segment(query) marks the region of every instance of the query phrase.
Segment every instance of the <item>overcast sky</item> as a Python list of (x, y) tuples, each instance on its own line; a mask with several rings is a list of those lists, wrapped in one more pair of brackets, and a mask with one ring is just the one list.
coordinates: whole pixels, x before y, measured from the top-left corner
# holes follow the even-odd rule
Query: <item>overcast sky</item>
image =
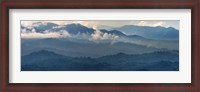
[(132, 25), (147, 26), (159, 26), (168, 27), (172, 27), (176, 29), (179, 29), (179, 20), (155, 20), (157, 21), (153, 20), (99, 20), (95, 21), (21, 21), (22, 25), (30, 25), (34, 22), (50, 22), (55, 23), (61, 25), (69, 24), (74, 23), (79, 23), (85, 26), (92, 27), (110, 26), (111, 27), (119, 27), (125, 25)]

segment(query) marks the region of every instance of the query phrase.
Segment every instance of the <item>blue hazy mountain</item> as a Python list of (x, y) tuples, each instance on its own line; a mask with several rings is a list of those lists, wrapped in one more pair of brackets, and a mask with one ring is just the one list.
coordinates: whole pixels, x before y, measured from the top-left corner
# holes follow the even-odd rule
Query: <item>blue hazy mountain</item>
[[(36, 22), (38, 23), (34, 23), (38, 25), (36, 26), (34, 26), (36, 32), (44, 32), (45, 30), (49, 30), (56, 26), (59, 26), (57, 24), (51, 23), (46, 23), (44, 24), (40, 22)], [(33, 24), (33, 25), (34, 25), (35, 24)]]
[[(26, 55), (36, 51), (42, 50), (46, 50), (53, 51), (60, 54), (65, 55), (77, 57), (75, 56), (83, 56), (98, 57), (106, 55), (113, 54), (121, 52), (131, 54), (136, 54), (147, 53), (157, 51), (169, 50), (165, 48), (158, 48), (152, 46), (148, 46), (145, 44), (152, 44), (160, 46), (164, 45), (163, 47), (165, 46), (170, 47), (178, 47), (176, 42), (159, 42), (152, 40), (147, 40), (144, 38), (138, 36), (134, 36), (132, 41), (135, 41), (135, 43), (123, 42), (108, 42), (110, 41), (96, 43), (96, 42), (86, 40), (82, 40), (78, 39), (79, 40), (73, 39), (57, 39), (53, 38), (39, 39), (23, 39), (21, 40), (22, 44), (21, 45), (22, 51), (22, 55)], [(143, 44), (143, 45), (138, 44), (134, 44), (137, 42)]]
[(178, 40), (179, 36), (179, 31), (177, 29), (170, 27), (167, 28), (159, 26), (155, 27), (143, 26), (129, 25), (125, 25), (121, 27), (113, 28), (114, 29), (115, 29), (119, 31), (123, 32), (127, 34), (133, 35), (137, 35), (147, 38), (151, 39), (155, 39), (159, 40), (157, 39), (168, 40)]
[[(90, 35), (94, 33), (96, 31), (94, 29), (90, 28), (87, 27), (80, 24), (69, 24), (67, 25), (66, 25), (60, 28), (56, 28), (49, 30), (52, 31), (56, 31), (65, 30), (71, 34), (73, 35), (80, 34), (90, 34)], [(103, 33), (106, 33), (119, 36), (126, 36), (126, 35), (119, 31), (115, 30), (110, 30), (110, 31), (103, 29), (98, 30)]]
[(46, 51), (48, 50), (42, 50), (38, 52), (35, 52), (31, 53), (23, 58), (22, 57), (22, 61), (29, 61), (27, 62), (22, 62), (22, 65), (27, 64), (37, 63), (38, 62), (42, 60), (51, 59), (57, 58), (64, 59), (71, 58), (66, 56), (55, 54), (57, 53)]
[(101, 32), (103, 33), (107, 33), (112, 35), (116, 35), (120, 37), (128, 37), (128, 36), (119, 31), (115, 30), (111, 30), (109, 31), (104, 29), (100, 29)]
[(67, 24), (69, 25), (65, 25), (65, 29), (71, 34), (75, 34), (82, 33), (90, 34), (94, 33), (95, 30), (91, 28), (86, 27), (80, 24)]
[(179, 70), (179, 66), (178, 59), (179, 58), (178, 51), (171, 51), (155, 52), (151, 53), (139, 54), (131, 55), (123, 53), (113, 54), (115, 55), (109, 55), (97, 58), (83, 57), (72, 57), (60, 55), (50, 51), (41, 50), (43, 51), (34, 52), (22, 57), (22, 65), (21, 70), (24, 71), (111, 71), (109, 70), (116, 71), (177, 71)]
[(166, 49), (161, 49), (153, 47), (149, 47), (144, 45), (140, 45), (131, 43), (121, 42), (117, 42), (113, 43), (107, 42), (96, 43), (92, 41), (83, 40), (65, 39), (45, 38), (47, 39), (23, 39), (21, 40), (22, 42), (21, 46), (22, 50), (22, 55), (26, 55), (36, 51), (45, 50), (53, 51), (59, 54), (75, 57), (83, 56), (94, 57), (98, 57), (102, 56), (115, 54), (121, 52), (131, 54), (138, 54), (164, 50)]

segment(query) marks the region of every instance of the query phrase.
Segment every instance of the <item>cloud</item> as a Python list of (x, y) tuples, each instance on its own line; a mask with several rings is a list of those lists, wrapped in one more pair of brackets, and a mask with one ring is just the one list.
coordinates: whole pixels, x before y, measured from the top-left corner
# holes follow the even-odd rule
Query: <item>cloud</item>
[(34, 21), (21, 21), (21, 25), (25, 27), (32, 26), (33, 22)]
[[(35, 21), (31, 23), (29, 22), (22, 22), (22, 26), (26, 27), (22, 29), (21, 30), (21, 37), (24, 38), (63, 38), (67, 37), (74, 38), (78, 38), (92, 40), (115, 40), (119, 37), (117, 36), (112, 34), (104, 33), (103, 33), (99, 30), (98, 25), (96, 22), (92, 21), (88, 22), (89, 21), (69, 21), (65, 23), (81, 23), (80, 24), (94, 29), (95, 30), (93, 34), (90, 35), (86, 34), (88, 35), (81, 33), (77, 33), (79, 34), (73, 35), (69, 34), (66, 30), (61, 30), (58, 32), (52, 32), (48, 30), (43, 31), (42, 33), (36, 32), (34, 27), (36, 27), (42, 24), (44, 25), (48, 23), (46, 21), (38, 22)], [(53, 29), (57, 28), (61, 28), (65, 27), (64, 25), (67, 25), (65, 24), (63, 25), (55, 26), (54, 25)]]
[(93, 21), (74, 21), (71, 23), (78, 23), (84, 26), (92, 28), (97, 28), (97, 24), (98, 26), (97, 22)]
[(23, 28), (25, 29), (21, 29), (21, 33), (26, 33), (27, 31), (27, 29)]
[(154, 26), (152, 27), (159, 26), (163, 26), (164, 22), (160, 21), (140, 21), (137, 23), (133, 23), (134, 25), (143, 26)]
[(102, 33), (98, 30), (97, 30), (91, 35), (93, 40), (96, 40), (101, 39), (101, 35)]
[(35, 28), (33, 27), (38, 27), (40, 25), (47, 25), (48, 22), (42, 21), (21, 21), (21, 25), (30, 29)]
[(115, 40), (119, 37), (118, 36), (106, 33), (102, 33), (98, 28), (94, 26), (93, 29), (95, 29), (95, 32), (92, 34), (91, 35), (92, 40)]
[(63, 38), (70, 37), (70, 35), (66, 30), (62, 30), (58, 32), (50, 32), (47, 30), (43, 33), (32, 32), (28, 33), (21, 33), (21, 38)]

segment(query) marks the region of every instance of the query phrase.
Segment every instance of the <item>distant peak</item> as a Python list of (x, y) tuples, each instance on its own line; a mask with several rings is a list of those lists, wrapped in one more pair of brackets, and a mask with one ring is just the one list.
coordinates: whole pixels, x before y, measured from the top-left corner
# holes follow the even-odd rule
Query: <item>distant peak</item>
[(68, 26), (85, 26), (79, 23), (72, 23), (70, 24), (65, 25)]
[(47, 55), (49, 56), (52, 55), (50, 56), (57, 55), (56, 53), (50, 51), (44, 50), (39, 50), (41, 51), (33, 52), (32, 51), (31, 55)]
[(176, 28), (170, 27), (167, 28), (170, 29), (174, 29)]
[(79, 23), (73, 23), (65, 25), (67, 27), (80, 28), (88, 28), (88, 29), (90, 28)]
[(113, 29), (115, 30), (109, 30), (114, 32), (118, 32), (120, 31)]
[(144, 37), (137, 35), (128, 35), (128, 37), (135, 38), (140, 38), (144, 39)]
[(127, 55), (127, 54), (120, 52), (115, 55)]
[(138, 27), (138, 25), (124, 25), (121, 27)]
[(160, 26), (155, 26), (158, 28), (164, 28), (166, 27)]
[(143, 36), (135, 35), (128, 35), (131, 37), (141, 37)]
[(45, 50), (41, 50), (37, 52), (43, 52), (54, 53), (54, 52), (49, 51)]

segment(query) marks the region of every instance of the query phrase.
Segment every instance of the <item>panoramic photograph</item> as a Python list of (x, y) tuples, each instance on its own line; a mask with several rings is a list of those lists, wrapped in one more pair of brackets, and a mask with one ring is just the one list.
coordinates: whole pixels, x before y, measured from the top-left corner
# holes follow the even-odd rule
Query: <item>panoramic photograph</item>
[(179, 20), (79, 20), (36, 20), (21, 20), (20, 30), (21, 32), (21, 71), (179, 71)]

